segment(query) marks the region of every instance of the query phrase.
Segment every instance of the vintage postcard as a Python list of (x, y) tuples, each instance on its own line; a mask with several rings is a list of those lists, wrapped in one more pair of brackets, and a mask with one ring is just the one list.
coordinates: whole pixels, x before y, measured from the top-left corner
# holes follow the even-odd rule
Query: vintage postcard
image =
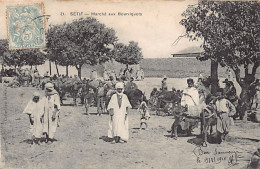
[(194, 0), (170, 1), (72, 0), (23, 0), (0, 0), (0, 137), (0, 169), (100, 169), (104, 168), (115, 169), (144, 169), (260, 169), (260, 85), (259, 81), (260, 77), (260, 1), (200, 1)]

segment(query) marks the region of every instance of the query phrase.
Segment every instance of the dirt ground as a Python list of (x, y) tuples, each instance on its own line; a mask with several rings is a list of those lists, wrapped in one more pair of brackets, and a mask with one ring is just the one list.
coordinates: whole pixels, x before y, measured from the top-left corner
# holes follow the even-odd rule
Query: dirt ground
[[(129, 126), (130, 138), (127, 143), (112, 144), (105, 139), (107, 135), (109, 115), (96, 116), (96, 108), (91, 108), (90, 115), (86, 115), (84, 107), (80, 106), (74, 107), (69, 105), (72, 101), (71, 99), (65, 100), (66, 106), (62, 106), (60, 116), (60, 125), (57, 129), (55, 137), (58, 140), (51, 144), (41, 143), (41, 145), (31, 145), (31, 135), (29, 131), (29, 118), (22, 112), (33, 93), (37, 89), (30, 87), (12, 88), (0, 87), (1, 97), (1, 163), (0, 168), (16, 168), (75, 169), (126, 168), (152, 168), (157, 169), (162, 168), (189, 169), (234, 168), (232, 169), (245, 168), (247, 165), (260, 140), (259, 123), (246, 122), (242, 121), (235, 121), (227, 141), (221, 144), (210, 144), (206, 147), (199, 147), (201, 139), (196, 137), (199, 133), (199, 128), (195, 129), (192, 136), (188, 137), (179, 137), (177, 141), (170, 137), (168, 131), (175, 120), (170, 116), (156, 116), (155, 112), (151, 111), (152, 116), (148, 123), (148, 130), (139, 131), (139, 115), (136, 110), (132, 109), (129, 115)], [(140, 88), (150, 94), (152, 87), (160, 86), (160, 80), (158, 79), (150, 83), (146, 80), (142, 82), (137, 82)]]

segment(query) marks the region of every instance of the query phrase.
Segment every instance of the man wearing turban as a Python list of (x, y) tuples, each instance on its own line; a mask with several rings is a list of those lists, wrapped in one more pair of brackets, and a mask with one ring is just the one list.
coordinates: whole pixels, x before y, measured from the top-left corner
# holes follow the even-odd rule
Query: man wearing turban
[(110, 117), (109, 124), (108, 137), (115, 139), (112, 141), (117, 143), (120, 142), (122, 143), (127, 141), (129, 137), (128, 124), (128, 116), (129, 108), (131, 108), (131, 105), (129, 101), (127, 96), (124, 93), (123, 95), (124, 85), (122, 82), (118, 82), (116, 85), (116, 94), (112, 95), (111, 99), (108, 105), (107, 109), (109, 112), (111, 119)]
[(45, 95), (46, 93), (44, 100), (44, 116), (43, 131), (46, 135), (46, 142), (51, 141), (49, 142), (53, 142), (54, 140), (54, 134), (55, 134), (58, 123), (59, 112), (60, 108), (60, 98), (58, 92), (54, 89), (54, 85), (52, 83), (48, 83), (46, 84), (45, 85)]

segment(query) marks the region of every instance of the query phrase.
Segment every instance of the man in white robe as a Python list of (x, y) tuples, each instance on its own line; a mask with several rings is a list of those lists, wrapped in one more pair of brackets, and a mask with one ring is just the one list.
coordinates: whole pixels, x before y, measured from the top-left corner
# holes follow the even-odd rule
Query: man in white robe
[(199, 106), (199, 102), (200, 102), (198, 90), (194, 87), (194, 83), (193, 79), (187, 79), (187, 82), (188, 86), (185, 90), (184, 88), (183, 95), (181, 101), (181, 106), (187, 107), (188, 109), (188, 113), (191, 114), (197, 113), (198, 112), (193, 112), (194, 108), (198, 106)]
[(60, 108), (60, 98), (58, 92), (54, 89), (54, 85), (52, 83), (48, 83), (46, 84), (45, 85), (45, 89), (46, 95), (43, 99), (44, 103), (44, 116), (43, 131), (46, 135), (46, 142), (50, 141), (52, 143), (54, 140), (54, 134), (55, 134), (58, 123), (59, 112)]
[(112, 141), (117, 143), (120, 142), (122, 143), (125, 142), (129, 139), (128, 122), (128, 111), (130, 107), (131, 109), (131, 105), (126, 95), (124, 94), (123, 93), (124, 84), (122, 82), (118, 82), (116, 85), (116, 94), (112, 95), (111, 99), (108, 105), (107, 109), (109, 112), (111, 118), (109, 120), (109, 124), (108, 137), (115, 139)]
[(43, 104), (42, 100), (40, 100), (40, 96), (39, 92), (34, 92), (33, 97), (33, 99), (29, 101), (26, 107), (23, 112), (24, 114), (28, 114), (29, 115), (30, 125), (30, 130), (32, 134), (33, 138), (33, 143), (38, 144), (39, 144), (39, 141), (42, 135), (43, 129), (42, 122), (42, 118), (44, 113)]

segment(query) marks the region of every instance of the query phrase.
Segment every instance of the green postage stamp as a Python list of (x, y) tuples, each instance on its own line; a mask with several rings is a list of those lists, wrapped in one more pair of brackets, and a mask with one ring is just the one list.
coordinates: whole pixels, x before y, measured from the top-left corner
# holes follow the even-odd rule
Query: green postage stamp
[(45, 47), (45, 32), (44, 13), (44, 9), (43, 4), (35, 4), (31, 5), (7, 6), (7, 23), (8, 31), (9, 49), (20, 49), (37, 48), (41, 48)]

